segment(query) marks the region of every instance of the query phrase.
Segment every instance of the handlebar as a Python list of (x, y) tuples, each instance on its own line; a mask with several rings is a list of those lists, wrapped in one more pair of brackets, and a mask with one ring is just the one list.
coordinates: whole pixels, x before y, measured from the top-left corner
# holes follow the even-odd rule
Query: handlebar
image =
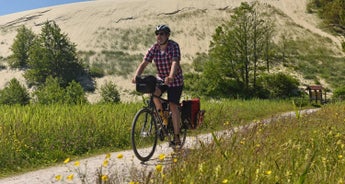
[(168, 85), (165, 84), (163, 80), (158, 78), (158, 80), (155, 76), (151, 75), (142, 76), (136, 76), (135, 81), (136, 85), (136, 89), (138, 92), (145, 93), (153, 93), (157, 87), (163, 91), (167, 89)]

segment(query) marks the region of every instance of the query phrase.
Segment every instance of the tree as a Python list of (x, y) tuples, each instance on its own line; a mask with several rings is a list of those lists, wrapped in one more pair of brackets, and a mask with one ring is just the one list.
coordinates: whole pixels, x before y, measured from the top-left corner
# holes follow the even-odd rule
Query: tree
[(30, 100), (30, 98), (28, 90), (22, 85), (20, 83), (16, 78), (12, 78), (14, 79), (11, 79), (7, 86), (4, 89), (0, 91), (0, 104), (12, 105), (16, 104), (25, 105), (29, 104)]
[(70, 42), (66, 34), (62, 34), (60, 29), (56, 23), (47, 21), (42, 28), (41, 33), (36, 41), (29, 51), (29, 58), (28, 63), (29, 69), (23, 74), (29, 84), (36, 85), (41, 85), (45, 83), (47, 77), (50, 76), (60, 79), (61, 86), (66, 87), (68, 83), (73, 80), (77, 81), (78, 77), (82, 75), (84, 71), (81, 64), (79, 63), (76, 52), (76, 45)]
[(332, 26), (333, 30), (337, 31), (345, 35), (345, 1), (343, 0), (313, 0), (308, 3), (309, 12), (310, 10), (314, 6), (318, 11), (319, 16), (324, 20), (324, 22)]
[(249, 94), (252, 88), (255, 88), (257, 76), (261, 73), (260, 69), (266, 66), (269, 66), (269, 57), (273, 57), (270, 53), (270, 46), (274, 30), (273, 25), (265, 15), (259, 12), (257, 8), (257, 3), (250, 5), (247, 3), (242, 3), (240, 7), (236, 9), (230, 21), (227, 22), (217, 28), (215, 34), (213, 35), (210, 47), (210, 62), (217, 62), (219, 67), (221, 67), (220, 71), (222, 76), (229, 78), (237, 82), (236, 86), (244, 86), (242, 92)]
[(9, 57), (8, 63), (11, 68), (24, 68), (27, 66), (28, 62), (29, 54), (29, 50), (32, 46), (34, 42), (36, 36), (32, 31), (32, 30), (25, 27), (26, 26), (21, 26), (21, 27), (17, 29), (17, 34), (11, 47), (10, 48), (13, 53)]

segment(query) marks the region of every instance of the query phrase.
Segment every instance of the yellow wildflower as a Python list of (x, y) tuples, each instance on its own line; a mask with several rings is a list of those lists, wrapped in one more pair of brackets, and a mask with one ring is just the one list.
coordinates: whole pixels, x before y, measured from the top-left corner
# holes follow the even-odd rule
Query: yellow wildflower
[(71, 174), (67, 176), (67, 180), (72, 181), (74, 177), (74, 174)]
[(177, 163), (178, 159), (176, 158), (174, 158), (173, 161), (175, 163)]
[(110, 162), (106, 159), (105, 161), (104, 159), (103, 166), (106, 167), (107, 167), (109, 163)]
[(111, 154), (109, 153), (107, 153), (105, 159), (109, 159), (111, 156)]
[(343, 158), (343, 155), (338, 155), (338, 158), (341, 159)]
[(75, 166), (79, 166), (80, 164), (79, 160), (78, 162), (77, 160), (74, 164)]
[(62, 178), (62, 176), (60, 175), (56, 175), (55, 178), (56, 181), (60, 181)]
[(159, 160), (161, 160), (161, 161), (165, 159), (165, 154), (160, 154), (159, 156)]
[(66, 164), (70, 162), (70, 158), (68, 158), (64, 160), (64, 164)]
[(222, 184), (224, 184), (228, 183), (228, 179), (224, 179), (222, 182)]
[(159, 164), (157, 165), (156, 166), (156, 171), (158, 172), (162, 172), (163, 168), (163, 166)]
[(103, 180), (101, 181), (108, 181), (109, 177), (108, 179), (108, 175), (102, 175), (101, 179)]
[(273, 171), (269, 170), (264, 173), (267, 175), (271, 175), (273, 173), (271, 172)]
[(118, 159), (122, 159), (123, 158), (123, 154), (118, 154), (117, 157)]

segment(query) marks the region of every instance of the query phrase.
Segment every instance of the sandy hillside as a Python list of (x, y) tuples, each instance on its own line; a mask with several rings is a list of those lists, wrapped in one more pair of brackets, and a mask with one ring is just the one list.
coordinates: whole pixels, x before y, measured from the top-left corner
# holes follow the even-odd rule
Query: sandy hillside
[[(0, 16), (0, 56), (5, 58), (11, 54), (9, 47), (13, 42), (18, 27), (24, 25), (30, 28), (36, 33), (40, 32), (42, 23), (46, 21), (53, 20), (58, 24), (62, 31), (67, 34), (71, 41), (77, 44), (77, 49), (81, 51), (94, 51), (99, 52), (105, 49), (111, 50), (113, 43), (109, 43), (109, 36), (113, 36), (109, 32), (128, 30), (153, 29), (156, 25), (164, 23), (169, 25), (172, 30), (172, 34), (171, 38), (179, 42), (183, 56), (181, 62), (190, 62), (195, 56), (197, 52), (207, 52), (211, 38), (216, 26), (220, 25), (222, 20), (228, 20), (232, 8), (239, 6), (241, 2), (253, 2), (253, 0), (176, 0), (172, 1), (166, 0), (95, 0), (95, 1), (75, 3), (32, 10), (4, 16)], [(259, 0), (259, 2), (272, 5), (283, 12), (296, 24), (322, 36), (330, 38), (334, 43), (334, 47), (339, 48), (340, 43), (339, 39), (318, 29), (317, 28), (318, 19), (312, 15), (305, 13), (305, 7), (307, 0)], [(110, 80), (115, 82), (120, 86), (122, 95), (129, 90), (133, 90), (133, 85), (126, 79), (119, 77), (107, 76), (109, 77), (97, 80), (97, 87), (106, 81)], [(0, 90), (4, 87), (6, 80), (14, 76), (23, 81), (21, 74), (11, 71), (0, 71), (0, 84)], [(144, 53), (148, 47), (139, 45), (136, 50), (129, 50), (127, 52)], [(99, 96), (97, 90), (95, 94), (90, 94), (91, 101), (97, 101)], [(126, 42), (127, 46), (136, 43), (132, 40), (121, 40), (120, 38), (118, 42)]]

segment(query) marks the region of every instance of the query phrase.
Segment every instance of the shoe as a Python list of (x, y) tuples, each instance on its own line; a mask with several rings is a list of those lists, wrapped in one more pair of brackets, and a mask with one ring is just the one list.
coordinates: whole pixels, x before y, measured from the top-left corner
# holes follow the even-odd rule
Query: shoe
[(169, 145), (170, 147), (181, 146), (181, 142), (170, 141)]
[(174, 136), (174, 140), (172, 141), (170, 141), (169, 146), (172, 147), (181, 146), (181, 142), (178, 134)]

